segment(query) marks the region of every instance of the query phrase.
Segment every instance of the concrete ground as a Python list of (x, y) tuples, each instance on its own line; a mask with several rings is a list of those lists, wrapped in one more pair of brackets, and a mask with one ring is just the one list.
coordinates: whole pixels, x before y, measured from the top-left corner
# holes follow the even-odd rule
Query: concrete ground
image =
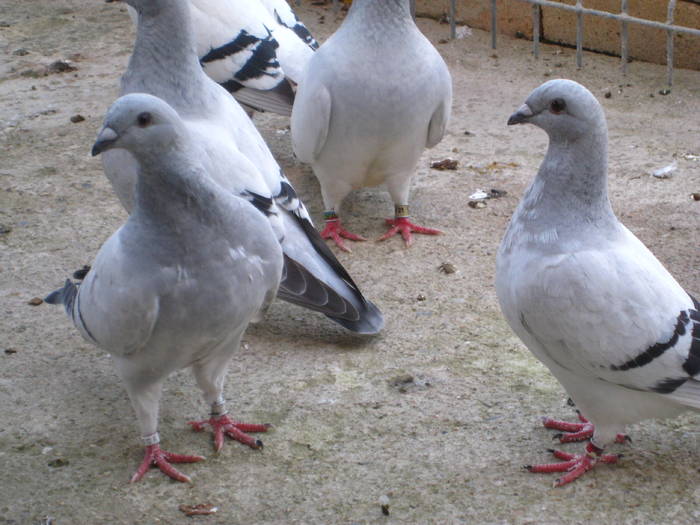
[[(545, 133), (531, 127), (506, 127), (505, 122), (533, 88), (551, 77), (569, 77), (586, 84), (605, 106), (610, 128), (611, 199), (620, 218), (641, 238), (689, 291), (700, 295), (700, 205), (689, 194), (700, 191), (700, 71), (678, 70), (672, 92), (664, 96), (665, 67), (635, 62), (623, 78), (616, 58), (586, 54), (584, 70), (576, 70), (572, 50), (543, 45), (541, 59), (532, 58), (528, 42), (503, 38), (493, 52), (488, 34), (478, 31), (458, 41), (444, 42), (449, 27), (421, 17), (417, 22), (445, 57), (454, 77), (454, 112), (444, 141), (421, 158), (413, 183), (411, 207), (418, 222), (445, 230), (439, 238), (420, 237), (408, 251), (398, 239), (353, 245), (354, 254), (338, 254), (366, 294), (382, 308), (388, 322), (381, 336), (364, 339), (347, 334), (321, 316), (277, 301), (264, 322), (250, 328), (230, 370), (226, 391), (236, 417), (273, 424), (261, 453), (231, 442), (216, 456), (207, 436), (189, 431), (186, 422), (207, 413), (188, 370), (169, 379), (161, 405), (161, 434), (167, 450), (208, 455), (205, 462), (182, 467), (193, 479), (192, 485), (173, 482), (154, 470), (136, 485), (126, 483), (143, 455), (131, 407), (106, 355), (81, 339), (60, 309), (27, 303), (59, 286), (71, 272), (91, 260), (101, 244), (126, 218), (89, 149), (106, 109), (115, 98), (134, 38), (130, 20), (120, 4), (78, 0), (4, 2), (0, 15), (0, 253), (2, 328), (0, 347), (0, 524), (114, 524), (198, 523), (342, 524), (408, 523), (521, 524), (687, 524), (700, 522), (700, 417), (691, 414), (667, 421), (646, 421), (628, 429), (633, 440), (619, 466), (600, 466), (569, 487), (552, 489), (553, 476), (528, 474), (521, 465), (549, 460), (553, 434), (540, 426), (540, 415), (574, 418), (564, 391), (509, 330), (499, 311), (493, 286), (495, 253), (507, 221), (542, 159), (546, 145)], [(311, 171), (292, 157), (287, 119), (260, 114), (254, 119), (318, 222), (321, 218), (320, 191)], [(355, 191), (342, 211), (351, 230), (376, 239), (393, 208), (385, 190)], [(305, 2), (299, 13), (321, 41), (341, 23), (328, 9)], [(468, 206), (470, 193), (493, 188), (508, 192), (479, 210)], [(213, 503), (219, 512), (206, 517), (186, 518), (179, 505)], [(431, 170), (428, 163), (450, 156), (460, 161), (456, 171)], [(667, 179), (652, 178), (650, 172), (676, 161), (678, 169)], [(68, 59), (76, 70), (59, 72), (47, 65)], [(439, 270), (443, 262), (454, 265), (454, 274)], [(564, 445), (565, 450), (579, 451), (582, 445)]]

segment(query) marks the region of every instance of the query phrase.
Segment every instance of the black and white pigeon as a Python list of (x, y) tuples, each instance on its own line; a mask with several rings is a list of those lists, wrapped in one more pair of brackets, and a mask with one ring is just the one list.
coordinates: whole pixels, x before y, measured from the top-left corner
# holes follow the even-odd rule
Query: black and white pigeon
[(686, 410), (700, 410), (700, 304), (684, 290), (657, 259), (614, 215), (607, 192), (607, 125), (602, 107), (587, 89), (574, 81), (558, 79), (546, 82), (531, 93), (524, 104), (507, 120), (509, 125), (530, 123), (545, 130), (549, 137), (549, 147), (535, 179), (515, 211), (498, 252), (496, 286), (501, 309), (511, 327), (538, 359), (548, 367), (582, 412), (580, 425), (545, 419), (545, 426), (573, 431), (561, 440), (578, 440), (593, 435), (583, 455), (555, 451), (555, 456), (564, 462), (527, 467), (533, 472), (564, 472), (555, 485), (563, 485), (577, 479), (599, 462), (614, 463), (619, 456), (602, 453), (607, 445), (622, 436), (626, 425), (648, 418), (667, 418)]
[[(80, 274), (82, 284), (67, 280), (64, 287), (45, 298), (47, 303), (63, 305), (84, 339), (109, 352), (130, 396), (146, 449), (144, 459), (131, 481), (139, 481), (153, 464), (177, 481), (190, 481), (189, 477), (175, 469), (171, 464), (195, 462), (205, 458), (171, 453), (159, 448), (158, 409), (164, 380), (173, 372), (190, 366), (212, 412), (208, 420), (190, 423), (196, 431), (209, 424), (214, 430), (216, 450), (222, 447), (225, 434), (256, 449), (263, 445), (246, 432), (264, 432), (268, 426), (236, 422), (227, 415), (222, 393), (228, 363), (239, 348), (241, 337), (249, 322), (258, 319), (276, 295), (283, 268), (283, 254), (270, 222), (248, 201), (220, 188), (206, 172), (206, 153), (173, 108), (159, 98), (144, 94), (132, 94), (119, 98), (110, 108), (91, 152), (95, 155), (118, 147), (128, 150), (138, 161), (136, 200), (126, 223), (105, 242), (88, 272)], [(241, 158), (232, 158), (231, 170), (247, 169)]]
[[(285, 273), (279, 292), (279, 298), (323, 313), (349, 330), (363, 334), (376, 334), (383, 326), (383, 316), (374, 304), (364, 298), (354, 281), (322, 240), (313, 226), (308, 213), (255, 127), (238, 103), (221, 87), (204, 74), (194, 51), (189, 0), (125, 0), (139, 12), (136, 43), (127, 70), (122, 78), (122, 94), (138, 92), (149, 93), (163, 99), (177, 111), (194, 140), (204, 151), (203, 163), (212, 179), (224, 188), (249, 200), (275, 224), (285, 256)], [(102, 155), (104, 170), (127, 211), (132, 210), (137, 165), (130, 153), (124, 150), (114, 149)], [(242, 157), (236, 170), (231, 169), (231, 156)]]
[(386, 220), (390, 228), (381, 240), (400, 233), (408, 246), (413, 242), (412, 233), (437, 234), (437, 230), (414, 225), (409, 219), (408, 200), (411, 176), (424, 149), (435, 146), (443, 138), (451, 110), (451, 76), (443, 59), (427, 38), (422, 35), (411, 15), (408, 0), (355, 0), (340, 28), (312, 56), (298, 90), (292, 114), (291, 127), (294, 152), (302, 162), (310, 163), (320, 183), (324, 202), (326, 224), (321, 236), (333, 240), (340, 249), (347, 249), (343, 239), (365, 240), (343, 228), (338, 213), (342, 201), (349, 192), (362, 187), (386, 184), (395, 206), (395, 218)]
[[(287, 116), (291, 114), (296, 84), (300, 81), (302, 73), (318, 44), (304, 24), (297, 17), (285, 0), (189, 0), (196, 53), (204, 70), (210, 77), (229, 91), (240, 103), (253, 110), (268, 111)], [(137, 22), (138, 16), (134, 7), (128, 6), (131, 17)]]

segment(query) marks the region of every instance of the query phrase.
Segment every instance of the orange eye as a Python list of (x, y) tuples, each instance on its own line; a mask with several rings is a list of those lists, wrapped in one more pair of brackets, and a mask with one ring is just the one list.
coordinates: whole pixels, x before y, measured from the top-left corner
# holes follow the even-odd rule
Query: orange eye
[(553, 100), (550, 105), (550, 111), (555, 114), (559, 114), (566, 110), (566, 104), (564, 100), (560, 98), (556, 98), (558, 99)]

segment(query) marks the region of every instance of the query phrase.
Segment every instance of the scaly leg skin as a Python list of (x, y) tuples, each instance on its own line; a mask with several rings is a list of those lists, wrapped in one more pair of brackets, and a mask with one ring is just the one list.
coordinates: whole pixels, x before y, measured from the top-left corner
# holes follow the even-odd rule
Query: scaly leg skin
[(349, 232), (342, 227), (340, 220), (336, 212), (332, 210), (324, 211), (325, 226), (324, 230), (320, 233), (321, 238), (326, 239), (332, 239), (335, 243), (337, 247), (344, 251), (352, 253), (351, 251), (345, 244), (342, 239), (345, 238), (354, 241), (367, 241), (364, 237)]
[(194, 421), (187, 423), (196, 431), (202, 431), (207, 425), (212, 428), (214, 436), (214, 447), (217, 453), (222, 449), (225, 435), (254, 449), (262, 448), (263, 444), (261, 440), (251, 437), (246, 433), (262, 432), (266, 432), (271, 425), (265, 424), (252, 424), (235, 421), (231, 419), (226, 413), (222, 414), (214, 414), (208, 420), (200, 421)]
[[(553, 439), (559, 439), (560, 443), (579, 442), (589, 439), (593, 436), (594, 430), (594, 425), (590, 422), (577, 409), (577, 413), (580, 423), (575, 423), (557, 420), (546, 417), (542, 417), (542, 423), (547, 428), (563, 431), (554, 435)], [(624, 444), (631, 441), (630, 437), (624, 434), (617, 434), (615, 442), (619, 444)]]
[(560, 463), (555, 463), (535, 465), (526, 465), (525, 469), (533, 473), (542, 473), (565, 472), (565, 474), (553, 482), (555, 487), (559, 487), (565, 485), (574, 481), (593, 468), (597, 463), (612, 464), (616, 463), (623, 455), (618, 455), (602, 454), (603, 450), (590, 442), (586, 447), (586, 454), (572, 454), (557, 450), (549, 450), (558, 459), (563, 461)]
[(158, 443), (154, 443), (146, 446), (144, 458), (137, 470), (131, 478), (129, 482), (134, 483), (140, 480), (152, 466), (156, 466), (164, 473), (176, 481), (187, 482), (191, 482), (191, 479), (173, 467), (170, 463), (192, 463), (201, 461), (205, 459), (204, 457), (195, 455), (181, 455), (165, 451), (161, 449)]
[(412, 233), (432, 235), (438, 235), (443, 233), (440, 230), (418, 226), (410, 221), (408, 213), (408, 205), (395, 205), (395, 219), (386, 219), (386, 224), (390, 227), (386, 234), (380, 237), (377, 241), (382, 241), (394, 236), (398, 233), (400, 233), (405, 243), (406, 247), (410, 247), (413, 242), (413, 238)]

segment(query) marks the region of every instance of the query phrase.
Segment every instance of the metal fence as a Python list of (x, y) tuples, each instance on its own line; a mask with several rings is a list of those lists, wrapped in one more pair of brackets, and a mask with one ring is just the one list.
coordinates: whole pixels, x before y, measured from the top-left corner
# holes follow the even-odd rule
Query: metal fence
[[(539, 57), (539, 47), (541, 36), (541, 7), (551, 7), (576, 13), (576, 61), (578, 67), (582, 67), (583, 59), (583, 15), (588, 15), (617, 20), (621, 23), (620, 52), (622, 73), (626, 74), (629, 60), (628, 49), (628, 34), (629, 24), (637, 24), (656, 28), (666, 31), (666, 48), (667, 78), (668, 86), (672, 85), (674, 62), (674, 37), (676, 33), (686, 33), (700, 37), (700, 30), (674, 24), (675, 11), (677, 0), (668, 0), (666, 23), (631, 16), (628, 12), (628, 0), (620, 0), (620, 13), (614, 13), (584, 7), (583, 0), (576, 0), (575, 5), (565, 4), (550, 0), (510, 0), (532, 4), (533, 36), (533, 53), (535, 57)], [(497, 27), (498, 23), (497, 0), (491, 0), (491, 30), (492, 46), (495, 50), (497, 43)], [(452, 39), (456, 38), (456, 0), (449, 0), (448, 18), (450, 25), (450, 35)], [(340, 0), (333, 0), (334, 11), (340, 10)], [(302, 0), (296, 0), (298, 6)], [(412, 7), (416, 4), (412, 1)]]
[[(549, 0), (515, 0), (532, 4), (533, 30), (533, 53), (535, 57), (539, 57), (539, 46), (541, 35), (541, 28), (540, 24), (542, 7), (551, 7), (576, 13), (576, 61), (578, 67), (582, 67), (583, 49), (583, 15), (590, 15), (617, 20), (621, 23), (620, 51), (622, 72), (626, 75), (629, 58), (628, 51), (628, 32), (629, 24), (637, 24), (661, 29), (666, 31), (666, 48), (667, 78), (668, 86), (672, 85), (674, 62), (674, 37), (676, 33), (686, 33), (700, 37), (700, 30), (673, 24), (677, 0), (668, 0), (666, 23), (630, 16), (628, 12), (628, 0), (620, 0), (620, 13), (613, 13), (584, 7), (583, 0), (577, 0), (575, 5), (564, 4)], [(498, 16), (497, 11), (497, 0), (491, 0), (491, 21), (492, 47), (496, 49)], [(455, 18), (454, 13), (456, 0), (450, 0), (451, 32), (451, 37), (455, 38)]]

